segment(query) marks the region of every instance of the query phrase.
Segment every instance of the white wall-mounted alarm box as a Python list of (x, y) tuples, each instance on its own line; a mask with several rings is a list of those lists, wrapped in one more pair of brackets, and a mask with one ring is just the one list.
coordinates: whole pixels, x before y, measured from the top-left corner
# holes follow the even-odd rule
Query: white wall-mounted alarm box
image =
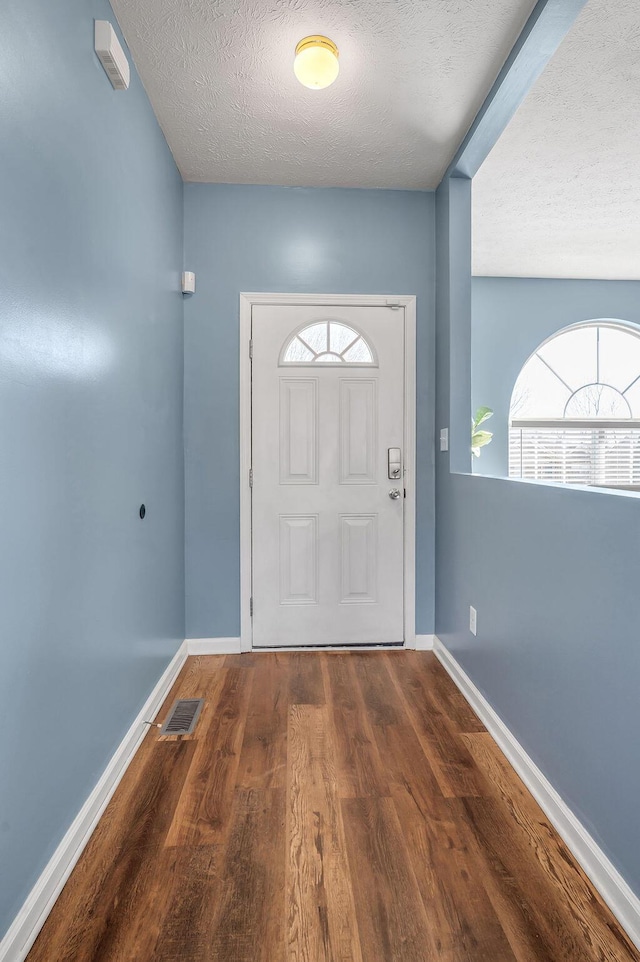
[(182, 294), (191, 294), (195, 293), (195, 286), (196, 280), (195, 273), (191, 271), (184, 271), (182, 274)]
[(124, 90), (128, 88), (130, 79), (130, 70), (128, 61), (116, 34), (110, 22), (96, 19), (94, 30), (94, 43), (95, 51), (114, 89), (119, 90)]

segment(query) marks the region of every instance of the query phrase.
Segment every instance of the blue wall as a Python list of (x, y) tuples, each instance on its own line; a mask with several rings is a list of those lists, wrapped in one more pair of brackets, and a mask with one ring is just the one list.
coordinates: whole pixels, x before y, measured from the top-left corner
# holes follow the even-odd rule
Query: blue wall
[[(8, 926), (184, 635), (182, 396), (183, 375), (182, 300), (178, 290), (182, 256), (182, 183), (135, 72), (128, 92), (114, 92), (93, 52), (93, 18), (115, 19), (104, 0), (22, 0), (3, 6), (0, 37), (0, 509), (0, 935)], [(147, 504), (147, 520), (137, 517), (141, 501)]]
[[(640, 834), (637, 829), (637, 800), (640, 794), (640, 766), (638, 762), (637, 709), (640, 674), (638, 563), (640, 497), (450, 473), (447, 455), (437, 455), (436, 632), (631, 885), (640, 895)], [(471, 313), (470, 257), (464, 238), (470, 234), (470, 182), (455, 180), (440, 187), (437, 194), (438, 290), (437, 317), (438, 369), (437, 426), (448, 424), (452, 398), (471, 400), (468, 386), (453, 375), (468, 363), (471, 341), (453, 337)], [(548, 331), (526, 332), (521, 318), (549, 310), (548, 329), (577, 320), (630, 310), (633, 285), (615, 302), (607, 286), (589, 282), (489, 280), (476, 284), (476, 308), (480, 289), (485, 320), (493, 311), (518, 341), (522, 360)], [(468, 630), (469, 604), (478, 609), (478, 635), (475, 639)], [(450, 191), (464, 194), (465, 204), (450, 205)]]
[(640, 324), (640, 281), (625, 281), (474, 277), (472, 291), (472, 403), (474, 411), (479, 405), (487, 405), (496, 412), (486, 427), (494, 432), (494, 439), (474, 462), (474, 472), (505, 477), (508, 473), (508, 419), (511, 394), (518, 375), (525, 361), (542, 342), (563, 327), (591, 319), (614, 318)]
[(239, 591), (239, 291), (417, 294), (418, 312), (418, 451), (417, 632), (433, 632), (433, 542), (434, 532), (433, 435), (434, 197), (432, 193), (335, 189), (311, 189), (185, 184), (185, 268), (197, 272), (197, 293), (185, 305), (186, 587), (188, 637), (237, 637), (240, 632)]

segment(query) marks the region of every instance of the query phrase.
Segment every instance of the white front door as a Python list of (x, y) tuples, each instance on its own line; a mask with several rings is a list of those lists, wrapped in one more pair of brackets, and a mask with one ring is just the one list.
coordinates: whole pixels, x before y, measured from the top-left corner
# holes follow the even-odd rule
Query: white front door
[(253, 643), (255, 647), (395, 643), (403, 642), (404, 490), (404, 310), (387, 307), (328, 307), (254, 305), (252, 309), (252, 515)]

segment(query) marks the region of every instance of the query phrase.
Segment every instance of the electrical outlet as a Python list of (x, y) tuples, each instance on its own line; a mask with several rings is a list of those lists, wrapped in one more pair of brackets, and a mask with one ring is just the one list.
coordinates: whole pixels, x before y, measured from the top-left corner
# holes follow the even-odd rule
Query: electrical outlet
[(469, 606), (469, 629), (471, 633), (475, 636), (477, 635), (477, 611), (473, 606)]
[(440, 451), (444, 452), (448, 451), (449, 447), (449, 433), (448, 428), (442, 428), (440, 431)]

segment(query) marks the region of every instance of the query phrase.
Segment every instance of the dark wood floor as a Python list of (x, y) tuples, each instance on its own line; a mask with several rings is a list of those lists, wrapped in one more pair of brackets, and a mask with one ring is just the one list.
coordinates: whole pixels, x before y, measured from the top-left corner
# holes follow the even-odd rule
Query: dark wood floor
[(412, 652), (325, 654), (311, 652), (190, 658), (169, 698), (203, 696), (207, 702), (193, 736), (171, 740), (150, 732), (115, 795), (30, 954), (28, 962), (285, 962), (565, 962), (640, 958), (527, 791), (432, 654)]

